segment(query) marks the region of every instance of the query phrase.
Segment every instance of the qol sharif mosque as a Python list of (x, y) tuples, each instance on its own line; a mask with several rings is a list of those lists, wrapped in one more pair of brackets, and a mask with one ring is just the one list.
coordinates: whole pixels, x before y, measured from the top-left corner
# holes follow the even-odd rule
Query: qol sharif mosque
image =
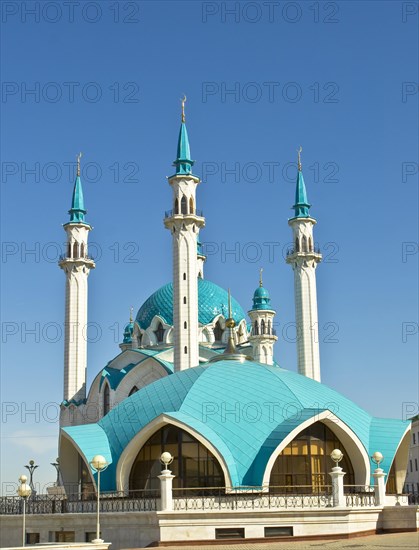
[(194, 174), (183, 104), (174, 173), (168, 180), (172, 194), (172, 210), (165, 213), (164, 224), (172, 239), (173, 263), (172, 280), (148, 297), (125, 328), (119, 353), (96, 375), (89, 391), (86, 386), (87, 350), (82, 331), (87, 322), (88, 275), (95, 265), (88, 252), (88, 237), (92, 228), (87, 221), (79, 165), (75, 182), (69, 221), (64, 226), (67, 236), (67, 249), (59, 264), (66, 277), (64, 380), (64, 397), (62, 402), (59, 458), (63, 483), (68, 494), (88, 495), (95, 492), (96, 475), (89, 464), (95, 454), (104, 455), (109, 467), (101, 473), (101, 489), (108, 492), (159, 491), (160, 455), (167, 450), (174, 458), (172, 465), (174, 489), (219, 488), (224, 491), (247, 490), (252, 487), (291, 492), (317, 492), (330, 483), (331, 451), (337, 448), (343, 452), (342, 466), (346, 485), (369, 486), (374, 466), (369, 458), (377, 450), (385, 456), (381, 466), (387, 474), (387, 494), (401, 493), (406, 470), (410, 424), (401, 420), (376, 418), (321, 382), (319, 346), (313, 327), (317, 321), (316, 268), (323, 256), (315, 249), (313, 232), (316, 221), (311, 215), (299, 156), (294, 215), (289, 221), (294, 245), (286, 260), (294, 272), (295, 307), (298, 330), (298, 374), (281, 366), (274, 360), (274, 349), (277, 338), (273, 329), (275, 310), (261, 277), (248, 312), (224, 289), (204, 277), (205, 256), (200, 245), (200, 231), (205, 227), (205, 219), (198, 207), (197, 188), (201, 180)]

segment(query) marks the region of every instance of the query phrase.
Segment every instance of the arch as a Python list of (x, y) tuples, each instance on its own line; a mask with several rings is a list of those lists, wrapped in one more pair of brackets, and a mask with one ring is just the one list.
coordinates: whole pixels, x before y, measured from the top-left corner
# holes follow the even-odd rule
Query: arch
[(300, 251), (300, 245), (298, 237), (297, 237), (295, 241), (295, 251), (298, 252)]
[(313, 242), (311, 236), (309, 239), (309, 252), (313, 252)]
[(164, 339), (165, 330), (162, 323), (160, 322), (159, 322), (155, 331), (154, 330), (154, 334), (156, 337), (157, 343), (163, 343)]
[(76, 242), (74, 242), (73, 247), (73, 258), (78, 258), (78, 243)]
[(189, 202), (189, 213), (194, 214), (194, 201), (192, 197), (190, 197)]
[(179, 200), (177, 197), (175, 201), (175, 206), (174, 208), (175, 214), (179, 214)]
[(137, 392), (138, 390), (138, 388), (135, 384), (131, 389), (128, 395), (129, 396), (130, 396)]
[(269, 318), (267, 325), (267, 334), (271, 335), (272, 333), (271, 321)]
[(220, 320), (218, 320), (215, 325), (213, 330), (214, 334), (214, 337), (215, 341), (220, 342), (222, 342), (224, 331), (224, 329), (222, 328)]
[(187, 204), (187, 200), (185, 196), (186, 195), (183, 195), (181, 201), (181, 214), (188, 214)]
[(388, 475), (386, 479), (387, 491), (386, 491), (389, 495), (390, 490), (395, 490), (396, 494), (401, 494), (405, 478), (409, 454), (410, 440), (410, 426), (408, 426), (405, 431), (400, 441), (391, 464), (388, 471)]
[(304, 235), (302, 239), (302, 250), (303, 252), (307, 252), (308, 251), (307, 244), (307, 239), (305, 235)]
[(105, 416), (110, 410), (110, 389), (109, 385), (107, 381), (106, 380), (104, 384), (103, 395), (103, 416)]
[(257, 320), (255, 320), (254, 323), (254, 335), (259, 335), (259, 328)]
[(69, 242), (67, 245), (67, 257), (70, 258), (71, 258), (71, 245)]
[(265, 321), (263, 318), (261, 321), (261, 333), (263, 336), (266, 332)]
[(370, 461), (368, 453), (357, 435), (340, 419), (329, 410), (325, 410), (303, 421), (295, 428), (288, 433), (272, 453), (267, 462), (263, 476), (263, 486), (269, 486), (271, 472), (277, 457), (289, 443), (295, 439), (300, 432), (316, 422), (321, 421), (326, 424), (341, 442), (344, 446), (349, 456), (353, 466), (356, 485), (369, 485), (370, 467)]
[[(163, 413), (148, 424), (133, 437), (120, 455), (116, 468), (116, 477), (117, 491), (127, 491), (129, 483), (129, 476), (131, 472), (132, 466), (139, 451), (153, 434), (160, 428), (166, 425), (172, 425), (180, 428), (189, 433), (209, 450), (216, 459), (221, 467), (224, 475), (224, 483), (225, 487), (232, 487), (232, 482), (230, 472), (225, 459), (218, 449), (207, 439), (199, 432), (190, 426), (179, 420), (164, 414)], [(228, 447), (224, 450), (228, 454)]]
[(83, 259), (85, 256), (85, 248), (84, 243), (81, 243), (80, 248), (80, 255)]

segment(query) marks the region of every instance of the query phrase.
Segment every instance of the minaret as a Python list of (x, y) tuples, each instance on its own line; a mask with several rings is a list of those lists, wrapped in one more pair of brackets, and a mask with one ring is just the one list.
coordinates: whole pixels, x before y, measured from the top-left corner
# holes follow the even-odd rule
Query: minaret
[(86, 398), (87, 339), (87, 310), (88, 288), (87, 280), (90, 270), (95, 268), (95, 263), (88, 255), (87, 241), (89, 232), (92, 228), (85, 220), (85, 212), (82, 186), (80, 176), (80, 154), (77, 159), (77, 172), (70, 211), (70, 221), (63, 226), (67, 234), (67, 241), (66, 252), (59, 261), (59, 267), (65, 271), (66, 279), (64, 358), (64, 402), (73, 401), (76, 405)]
[(126, 351), (124, 350), (132, 349), (133, 333), (134, 329), (133, 312), (133, 307), (131, 307), (130, 310), (130, 314), (129, 323), (125, 326), (123, 336), (123, 342), (119, 344), (121, 351)]
[(248, 313), (252, 323), (251, 333), (249, 337), (249, 341), (252, 346), (254, 359), (261, 363), (271, 365), (273, 364), (273, 347), (277, 339), (273, 326), (273, 322), (276, 312), (271, 308), (269, 293), (263, 286), (262, 273), (263, 269), (260, 269), (259, 286), (255, 291), (253, 297), (253, 307)]
[(176, 371), (198, 366), (199, 362), (198, 327), (198, 281), (197, 239), (200, 230), (205, 224), (205, 220), (201, 213), (196, 210), (196, 188), (201, 179), (192, 174), (192, 167), (194, 163), (191, 159), (189, 143), (185, 120), (184, 108), (186, 97), (182, 100), (182, 111), (181, 124), (178, 141), (177, 157), (174, 163), (177, 171), (168, 180), (173, 192), (173, 210), (166, 212), (166, 216), (164, 221), (165, 227), (171, 231), (173, 240), (173, 307), (174, 329), (174, 367)]
[(300, 147), (298, 154), (298, 170), (295, 205), (293, 207), (296, 215), (288, 221), (293, 233), (293, 248), (289, 253), (286, 260), (292, 267), (294, 271), (294, 284), (297, 336), (298, 372), (320, 382), (319, 332), (318, 327), (318, 320), (315, 270), (322, 257), (318, 250), (314, 250), (313, 227), (317, 222), (310, 216), (309, 211), (311, 205), (308, 202), (301, 164), (301, 156), (302, 148)]
[(203, 279), (204, 277), (204, 264), (206, 260), (206, 256), (203, 251), (202, 247), (202, 243), (200, 241), (198, 235), (197, 242), (197, 277)]

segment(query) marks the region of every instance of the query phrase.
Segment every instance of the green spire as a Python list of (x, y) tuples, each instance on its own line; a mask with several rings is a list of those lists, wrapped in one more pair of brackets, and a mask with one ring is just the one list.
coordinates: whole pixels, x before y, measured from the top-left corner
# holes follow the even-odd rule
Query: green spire
[(177, 150), (177, 157), (173, 164), (176, 168), (176, 175), (192, 175), (192, 167), (194, 162), (191, 158), (189, 141), (185, 121), (185, 114), (184, 107), (186, 100), (186, 95), (182, 100), (182, 109), (181, 124), (178, 141)]
[(311, 206), (308, 202), (306, 189), (302, 172), (301, 157), (302, 147), (300, 146), (298, 153), (298, 170), (296, 191), (295, 202), (293, 208), (295, 212), (295, 218), (303, 218), (310, 217), (309, 210)]
[(87, 212), (84, 207), (84, 201), (81, 181), (80, 176), (80, 164), (81, 152), (77, 158), (77, 171), (75, 183), (73, 192), (71, 209), (69, 210), (70, 218), (70, 223), (85, 223), (84, 217)]

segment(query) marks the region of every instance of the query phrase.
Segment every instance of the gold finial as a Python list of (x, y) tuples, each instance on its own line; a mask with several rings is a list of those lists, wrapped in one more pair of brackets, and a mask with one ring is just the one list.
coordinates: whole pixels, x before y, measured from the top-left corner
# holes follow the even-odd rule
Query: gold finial
[(130, 309), (130, 323), (134, 322), (133, 321), (133, 306), (131, 306)]
[(77, 157), (77, 176), (80, 176), (80, 160), (82, 156), (82, 153), (80, 152)]
[(181, 120), (182, 123), (185, 123), (185, 104), (187, 99), (185, 94), (182, 100), (181, 98), (182, 111)]
[(260, 268), (259, 279), (259, 286), (262, 287), (263, 287), (263, 280), (262, 278), (263, 268)]
[(301, 157), (301, 153), (303, 150), (302, 146), (300, 145), (299, 149), (297, 150), (298, 156), (298, 171), (300, 171), (302, 170)]

